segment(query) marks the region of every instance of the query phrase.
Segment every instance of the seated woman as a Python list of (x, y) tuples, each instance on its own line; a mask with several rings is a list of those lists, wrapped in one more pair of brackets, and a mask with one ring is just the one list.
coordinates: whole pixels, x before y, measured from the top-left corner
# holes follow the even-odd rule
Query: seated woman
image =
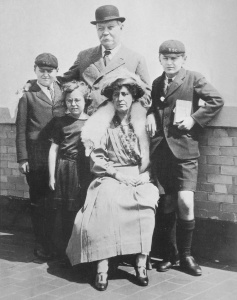
[(91, 117), (83, 127), (81, 136), (85, 146), (92, 145), (93, 149), (90, 156), (91, 160), (91, 170), (96, 176), (89, 187), (84, 207), (79, 211), (75, 220), (72, 235), (68, 244), (67, 253), (72, 265), (81, 263), (97, 261), (97, 272), (95, 280), (95, 287), (100, 291), (106, 290), (108, 283), (108, 258), (123, 255), (136, 254), (136, 276), (138, 284), (144, 286), (148, 285), (148, 280), (146, 266), (146, 260), (151, 248), (152, 237), (155, 219), (155, 211), (159, 196), (158, 189), (151, 183), (149, 155), (149, 139), (145, 130), (146, 110), (142, 105), (141, 98), (145, 92), (139, 79), (136, 75), (124, 70), (119, 76), (108, 79), (101, 93), (108, 98)]

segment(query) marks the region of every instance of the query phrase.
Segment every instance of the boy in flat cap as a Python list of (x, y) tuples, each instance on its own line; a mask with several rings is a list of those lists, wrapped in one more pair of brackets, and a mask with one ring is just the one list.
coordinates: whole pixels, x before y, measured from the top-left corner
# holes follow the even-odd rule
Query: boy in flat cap
[(58, 68), (58, 61), (56, 57), (49, 53), (42, 53), (36, 57), (35, 62), (34, 69), (37, 79), (31, 86), (27, 92), (25, 92), (19, 101), (16, 123), (16, 137), (17, 159), (19, 166), (20, 172), (26, 175), (27, 182), (29, 186), (29, 190), (31, 205), (31, 216), (33, 228), (36, 240), (36, 245), (34, 251), (35, 255), (42, 259), (48, 259), (51, 255), (50, 243), (51, 235), (51, 220), (53, 223), (53, 211), (49, 208), (51, 192), (49, 188), (48, 161), (48, 155), (50, 146), (50, 142), (48, 138), (48, 130), (46, 130), (48, 124), (54, 116), (60, 116), (64, 114), (64, 107), (62, 103), (62, 93), (61, 88), (56, 79)]
[[(195, 226), (194, 207), (194, 193), (196, 189), (197, 182), (199, 149), (198, 146), (198, 137), (202, 128), (206, 126), (216, 115), (220, 110), (224, 103), (222, 98), (215, 88), (208, 83), (204, 76), (196, 72), (185, 70), (183, 67), (186, 59), (185, 48), (182, 42), (174, 40), (170, 40), (162, 43), (159, 49), (159, 59), (164, 71), (162, 75), (154, 80), (152, 87), (152, 107), (149, 109), (147, 119), (147, 129), (152, 138), (151, 149), (151, 158), (153, 162), (154, 171), (162, 199), (160, 203), (164, 213), (162, 217), (163, 239), (165, 245), (163, 262), (158, 265), (158, 271), (167, 271), (173, 266), (178, 264), (180, 259), (180, 267), (185, 271), (195, 276), (202, 275), (202, 270), (191, 255), (191, 251), (192, 237)], [(177, 224), (177, 247), (176, 244), (176, 212), (178, 217)], [(203, 100), (205, 105), (199, 107), (199, 99)]]

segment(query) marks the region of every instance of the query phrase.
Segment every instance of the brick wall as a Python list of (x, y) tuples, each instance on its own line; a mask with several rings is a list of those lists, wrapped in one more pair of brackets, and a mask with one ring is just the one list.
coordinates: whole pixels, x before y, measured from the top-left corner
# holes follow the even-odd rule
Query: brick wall
[[(196, 193), (195, 213), (197, 217), (226, 221), (237, 222), (237, 128), (206, 128), (200, 143), (201, 156), (199, 160), (199, 166), (198, 189)], [(0, 196), (10, 196), (24, 198), (29, 198), (27, 183), (24, 176), (19, 173), (16, 161), (15, 138), (15, 124), (0, 124), (0, 187)]]
[(197, 217), (214, 219), (226, 221), (237, 222), (237, 128), (206, 128), (200, 142), (200, 148), (201, 156), (199, 160), (199, 166), (198, 189), (195, 196), (196, 198), (195, 206), (196, 210), (195, 213)]
[(15, 142), (16, 128), (14, 124), (0, 124), (0, 196), (10, 196), (22, 198), (28, 198), (29, 196), (28, 190), (28, 186), (25, 179), (25, 176), (20, 173), (18, 169), (18, 164), (16, 161), (16, 153)]

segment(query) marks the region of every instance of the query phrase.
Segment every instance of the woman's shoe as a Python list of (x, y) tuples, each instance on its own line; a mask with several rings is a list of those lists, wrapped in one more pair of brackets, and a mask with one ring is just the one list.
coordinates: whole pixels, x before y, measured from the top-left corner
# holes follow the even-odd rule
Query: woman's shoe
[(140, 286), (147, 286), (149, 281), (148, 278), (147, 273), (147, 269), (145, 267), (141, 266), (136, 266), (135, 268), (137, 281)]
[(104, 273), (100, 272), (102, 273), (97, 273), (96, 276), (95, 280), (95, 284), (94, 284), (96, 289), (100, 291), (105, 291), (107, 289), (108, 285), (108, 274), (106, 273)]

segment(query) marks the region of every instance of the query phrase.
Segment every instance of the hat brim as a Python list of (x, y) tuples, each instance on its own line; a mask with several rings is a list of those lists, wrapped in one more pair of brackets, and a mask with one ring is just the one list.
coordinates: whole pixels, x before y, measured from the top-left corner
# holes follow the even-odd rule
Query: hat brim
[(133, 86), (135, 89), (135, 93), (133, 96), (134, 100), (138, 100), (140, 98), (145, 94), (145, 90), (143, 89), (141, 85), (132, 78), (116, 78), (115, 80), (111, 82), (101, 90), (101, 95), (105, 96), (107, 99), (112, 100), (113, 93), (116, 86), (127, 86), (125, 85)]
[(99, 24), (97, 23), (102, 23), (111, 21), (115, 20), (119, 21), (123, 23), (126, 19), (123, 17), (109, 17), (111, 18), (106, 18), (102, 20), (93, 21), (89, 22), (94, 25)]

